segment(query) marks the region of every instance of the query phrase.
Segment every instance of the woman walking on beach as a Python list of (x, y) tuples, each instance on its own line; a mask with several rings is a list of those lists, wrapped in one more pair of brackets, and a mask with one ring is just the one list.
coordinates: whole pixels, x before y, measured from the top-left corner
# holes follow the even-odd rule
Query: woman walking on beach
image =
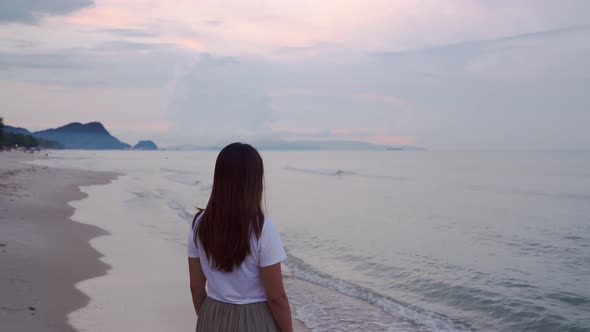
[(282, 282), (281, 262), (287, 258), (278, 232), (272, 221), (265, 217), (262, 209), (263, 191), (263, 163), (258, 151), (248, 144), (234, 143), (225, 147), (219, 154), (216, 161), (212, 191), (206, 208), (196, 214), (189, 237), (188, 246), (190, 285), (194, 307), (198, 317), (196, 331), (249, 331), (256, 332), (275, 331), (292, 332), (292, 325), (290, 307)]

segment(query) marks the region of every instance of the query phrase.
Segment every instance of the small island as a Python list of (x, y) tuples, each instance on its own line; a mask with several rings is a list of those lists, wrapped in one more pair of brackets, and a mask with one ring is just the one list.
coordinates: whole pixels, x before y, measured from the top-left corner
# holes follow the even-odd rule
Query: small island
[(156, 144), (153, 141), (149, 140), (143, 140), (134, 145), (133, 148), (135, 150), (158, 150), (158, 148)]

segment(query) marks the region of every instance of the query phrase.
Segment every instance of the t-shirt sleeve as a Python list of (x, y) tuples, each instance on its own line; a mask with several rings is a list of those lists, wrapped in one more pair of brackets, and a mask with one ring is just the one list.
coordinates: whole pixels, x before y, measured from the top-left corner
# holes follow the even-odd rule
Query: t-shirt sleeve
[(188, 257), (193, 258), (199, 258), (199, 252), (198, 248), (195, 243), (194, 238), (194, 230), (191, 226), (189, 233), (187, 246), (188, 250)]
[(259, 262), (261, 267), (265, 267), (270, 266), (283, 261), (287, 258), (279, 233), (275, 226), (270, 220), (266, 220), (263, 229), (261, 236), (259, 240)]

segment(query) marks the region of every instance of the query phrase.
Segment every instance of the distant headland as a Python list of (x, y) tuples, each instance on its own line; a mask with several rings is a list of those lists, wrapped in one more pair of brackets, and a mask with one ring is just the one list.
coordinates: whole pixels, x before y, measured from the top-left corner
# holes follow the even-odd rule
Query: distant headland
[(84, 124), (77, 122), (73, 122), (61, 127), (32, 132), (24, 128), (14, 127), (6, 125), (2, 128), (4, 133), (19, 135), (25, 137), (29, 136), (38, 141), (52, 143), (47, 147), (67, 149), (102, 150), (122, 150), (127, 149), (150, 150), (158, 150), (157, 146), (153, 141), (145, 140), (141, 141), (133, 147), (131, 145), (121, 141), (109, 133), (102, 123), (98, 122), (92, 122)]

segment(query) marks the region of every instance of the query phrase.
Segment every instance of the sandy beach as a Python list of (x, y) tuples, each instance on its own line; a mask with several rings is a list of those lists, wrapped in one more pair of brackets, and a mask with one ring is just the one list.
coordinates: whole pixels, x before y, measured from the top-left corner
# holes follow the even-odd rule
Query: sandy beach
[(97, 227), (74, 222), (69, 219), (75, 210), (66, 203), (84, 198), (85, 194), (79, 190), (79, 186), (105, 184), (114, 179), (116, 174), (57, 169), (21, 163), (35, 157), (19, 152), (0, 154), (0, 267), (0, 331), (76, 331), (67, 323), (66, 314), (87, 305), (89, 298), (74, 287), (77, 282), (106, 274), (109, 266), (100, 261), (101, 254), (89, 245), (89, 240), (109, 233)]
[[(151, 228), (145, 223), (120, 223), (125, 208), (119, 203), (127, 199), (105, 190), (103, 185), (115, 180), (123, 174), (54, 168), (25, 163), (36, 158), (44, 158), (44, 154), (31, 155), (18, 152), (0, 154), (0, 281), (0, 331), (116, 331), (128, 329), (139, 329), (143, 331), (193, 330), (196, 319), (191, 306), (186, 270), (186, 258), (183, 254), (184, 238), (168, 242), (164, 231)], [(137, 220), (159, 217), (146, 210), (145, 215), (137, 216)], [(309, 331), (303, 324), (295, 320), (295, 331)], [(187, 226), (178, 224), (179, 229)]]

